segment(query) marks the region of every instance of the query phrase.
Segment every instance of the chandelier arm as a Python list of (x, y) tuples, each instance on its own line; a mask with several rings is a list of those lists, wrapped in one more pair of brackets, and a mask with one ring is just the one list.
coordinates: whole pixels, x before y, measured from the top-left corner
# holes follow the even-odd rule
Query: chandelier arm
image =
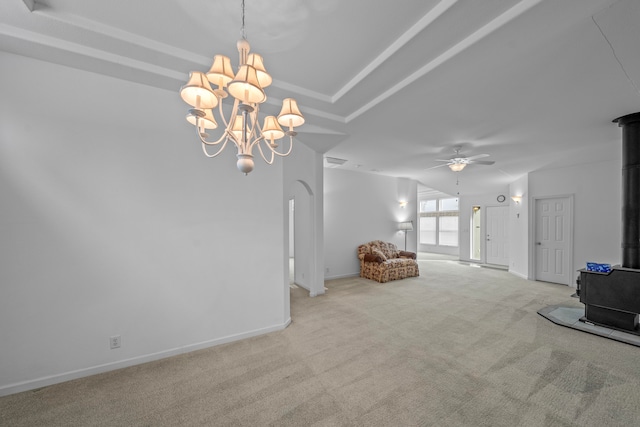
[(218, 105), (219, 107), (219, 113), (225, 128), (226, 129), (228, 129), (230, 123), (233, 123), (234, 115), (237, 110), (237, 109), (239, 102), (236, 98), (233, 104), (232, 110), (232, 114), (229, 118), (229, 121), (226, 120), (223, 109), (223, 103), (221, 99), (219, 103)]
[(221, 143), (224, 139), (226, 137), (226, 133), (222, 133), (224, 134), (216, 141), (209, 141), (205, 140), (200, 131), (199, 124), (199, 120), (200, 120), (197, 116), (196, 119), (196, 132), (199, 138), (203, 145), (217, 145)]
[(264, 135), (261, 130), (259, 126), (257, 128), (256, 134), (256, 138), (251, 144), (248, 149), (252, 151), (256, 143), (261, 150), (260, 145), (259, 143), (264, 140), (266, 142), (269, 149), (276, 154), (280, 154), (276, 152), (270, 147), (269, 141)]
[(289, 135), (290, 146), (289, 147), (288, 151), (285, 153), (281, 153), (277, 151), (273, 148), (269, 147), (273, 153), (281, 157), (285, 157), (289, 155), (292, 151), (293, 143), (293, 136)]
[(207, 142), (203, 140), (202, 148), (204, 153), (206, 157), (211, 158), (215, 157), (221, 153), (224, 149), (225, 148), (228, 141), (228, 137), (219, 149), (213, 154), (209, 154), (207, 150), (207, 146), (210, 145), (205, 143)]
[(265, 138), (261, 133), (261, 131), (258, 132), (261, 134), (261, 135), (251, 142), (252, 143), (248, 145), (248, 150), (251, 151), (252, 151), (255, 145), (259, 145), (257, 146), (260, 147), (260, 145), (259, 143), (263, 140), (267, 141), (266, 140)]
[[(255, 135), (257, 140), (258, 138), (259, 133), (261, 136), (261, 130), (259, 124), (258, 118), (259, 112), (259, 106), (260, 105), (256, 104), (253, 106), (254, 110), (250, 113), (249, 112), (249, 116), (251, 120), (251, 129), (249, 133), (249, 135)], [(253, 147), (253, 143), (252, 142), (251, 147), (252, 148)]]
[(274, 150), (269, 147), (271, 152), (271, 159), (269, 160), (267, 160), (266, 156), (265, 156), (261, 146), (259, 143), (259, 141), (263, 140), (263, 138), (261, 138), (254, 142), (254, 144), (257, 143), (258, 149), (261, 155), (261, 156), (266, 163), (270, 165), (273, 164), (275, 158), (274, 153), (275, 153)]
[[(245, 121), (247, 128), (245, 145), (246, 143), (246, 148), (250, 153), (254, 146), (260, 139), (258, 136), (259, 131), (256, 131), (257, 113), (257, 108), (255, 108), (253, 112), (247, 113), (249, 120)], [(253, 140), (252, 142), (252, 138), (256, 138)]]

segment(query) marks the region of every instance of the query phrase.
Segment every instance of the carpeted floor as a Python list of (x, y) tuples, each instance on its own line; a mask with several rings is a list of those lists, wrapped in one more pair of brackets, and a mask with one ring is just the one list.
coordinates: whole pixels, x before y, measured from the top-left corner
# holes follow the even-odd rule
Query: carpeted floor
[(0, 398), (0, 425), (9, 426), (343, 426), (640, 426), (640, 348), (559, 326), (538, 315), (536, 310), (549, 305), (581, 306), (567, 286), (522, 280), (504, 271), (461, 264), (446, 256), (420, 254), (421, 277), (382, 284), (354, 277), (327, 282), (328, 294), (310, 299), (302, 288), (292, 288), (292, 325), (283, 331), (28, 392)]

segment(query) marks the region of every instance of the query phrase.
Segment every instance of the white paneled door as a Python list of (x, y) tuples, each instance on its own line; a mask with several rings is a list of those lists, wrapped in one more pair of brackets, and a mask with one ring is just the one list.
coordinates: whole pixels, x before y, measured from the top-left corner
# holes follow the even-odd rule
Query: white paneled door
[(509, 266), (509, 237), (508, 233), (509, 227), (509, 206), (497, 206), (495, 207), (487, 207), (486, 214), (486, 264)]
[(535, 207), (536, 211), (535, 249), (536, 263), (536, 280), (570, 285), (572, 277), (571, 272), (572, 268), (571, 241), (572, 220), (571, 201), (569, 197), (537, 199)]

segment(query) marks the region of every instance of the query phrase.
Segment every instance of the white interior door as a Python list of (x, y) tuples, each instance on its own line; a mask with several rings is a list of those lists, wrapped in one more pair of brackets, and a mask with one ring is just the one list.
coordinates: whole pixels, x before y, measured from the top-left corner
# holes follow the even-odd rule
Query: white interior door
[(509, 266), (509, 237), (508, 233), (509, 227), (509, 206), (497, 206), (495, 207), (487, 207), (486, 212), (486, 263), (491, 264)]
[(571, 234), (572, 224), (571, 201), (569, 197), (536, 199), (536, 227), (535, 234), (536, 280), (570, 285), (571, 281)]

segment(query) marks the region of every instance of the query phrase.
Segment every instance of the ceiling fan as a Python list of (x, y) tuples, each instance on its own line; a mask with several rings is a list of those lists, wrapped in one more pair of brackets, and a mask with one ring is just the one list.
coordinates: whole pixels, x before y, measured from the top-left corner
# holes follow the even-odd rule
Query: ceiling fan
[(443, 162), (447, 163), (439, 165), (427, 169), (432, 169), (444, 166), (448, 166), (452, 171), (457, 172), (461, 171), (469, 164), (492, 165), (496, 162), (495, 161), (485, 160), (477, 160), (482, 158), (489, 157), (489, 154), (480, 154), (468, 157), (464, 157), (460, 152), (462, 147), (454, 147), (455, 157), (446, 160), (440, 159), (436, 159), (436, 161)]

